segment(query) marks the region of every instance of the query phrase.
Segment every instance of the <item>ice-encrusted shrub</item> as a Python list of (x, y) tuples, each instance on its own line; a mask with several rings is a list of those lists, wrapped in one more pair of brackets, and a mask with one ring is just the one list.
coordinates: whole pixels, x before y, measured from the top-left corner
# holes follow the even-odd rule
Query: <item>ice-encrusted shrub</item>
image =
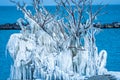
[[(32, 80), (36, 79), (45, 80), (77, 80), (84, 79), (91, 76), (105, 74), (107, 71), (105, 67), (106, 63), (107, 54), (105, 50), (102, 50), (98, 55), (98, 53), (95, 41), (95, 36), (94, 36), (97, 30), (97, 28), (93, 27), (93, 22), (99, 11), (98, 9), (94, 15), (92, 12), (92, 4), (91, 0), (76, 0), (78, 1), (70, 0), (58, 0), (60, 1), (55, 0), (55, 1), (58, 5), (58, 7), (63, 8), (66, 12), (67, 16), (61, 17), (63, 18), (58, 18), (58, 16), (54, 16), (48, 12), (46, 8), (42, 5), (41, 0), (33, 0), (33, 7), (35, 11), (34, 15), (30, 10), (26, 9), (26, 5), (24, 4), (22, 5), (18, 2), (13, 1), (24, 14), (24, 19), (19, 18), (18, 22), (21, 28), (21, 32), (17, 34), (12, 34), (8, 42), (7, 47), (10, 54), (13, 59), (14, 63), (11, 67), (11, 74), (9, 79), (12, 80), (16, 79), (23, 80)], [(82, 21), (84, 17), (83, 13), (86, 13), (88, 16), (88, 17), (84, 22)], [(87, 4), (89, 9), (88, 8), (87, 14), (86, 12), (87, 6), (86, 7)], [(26, 24), (27, 22), (27, 25), (23, 25)]]

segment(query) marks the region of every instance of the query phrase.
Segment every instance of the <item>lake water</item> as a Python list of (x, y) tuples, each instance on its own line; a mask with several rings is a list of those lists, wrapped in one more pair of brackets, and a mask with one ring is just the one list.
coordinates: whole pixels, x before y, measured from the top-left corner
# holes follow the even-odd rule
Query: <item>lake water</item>
[[(98, 16), (97, 19), (96, 23), (97, 22), (105, 23), (120, 22), (120, 5), (109, 5), (105, 7)], [(18, 9), (14, 6), (0, 6), (0, 24), (11, 23), (13, 23), (17, 21), (17, 19), (21, 17), (22, 19), (23, 17), (23, 15), (21, 11), (17, 10)], [(55, 13), (55, 8), (57, 7), (53, 6), (46, 6), (46, 7), (51, 13)], [(101, 6), (94, 5), (93, 7), (94, 11), (97, 10), (98, 6), (99, 7)], [(33, 12), (33, 8), (29, 6), (28, 9), (32, 10)]]

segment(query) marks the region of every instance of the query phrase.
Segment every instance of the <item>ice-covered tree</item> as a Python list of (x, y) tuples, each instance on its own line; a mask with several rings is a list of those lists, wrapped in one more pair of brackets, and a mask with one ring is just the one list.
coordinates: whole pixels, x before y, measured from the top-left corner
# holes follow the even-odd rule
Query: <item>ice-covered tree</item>
[(19, 3), (21, 2), (11, 1), (17, 5), (18, 9), (22, 11), (24, 15), (24, 19), (20, 18), (18, 22), (21, 28), (21, 32), (20, 33), (11, 35), (11, 36), (8, 42), (7, 47), (10, 54), (13, 59), (14, 63), (11, 67), (11, 74), (9, 79), (11, 80), (16, 79), (21, 79), (25, 80), (28, 79), (33, 80), (31, 79), (52, 80), (75, 80), (84, 79), (91, 76), (104, 74), (108, 71), (105, 68), (107, 54), (105, 50), (101, 51), (98, 55), (98, 53), (95, 41), (95, 36), (94, 36), (97, 30), (93, 25), (95, 17), (97, 17), (97, 15), (102, 8), (99, 8), (96, 12), (92, 13), (92, 0), (54, 0), (57, 4), (57, 10), (60, 14), (64, 9), (65, 15), (66, 16), (62, 15), (63, 16), (55, 15), (53, 16), (43, 5), (41, 0), (32, 0), (33, 4), (32, 6), (33, 6), (35, 12), (31, 12), (30, 10), (26, 8), (26, 5), (23, 1), (23, 5)]
[[(99, 67), (102, 65), (97, 61), (102, 61), (97, 58), (99, 57), (95, 41), (95, 36), (94, 36), (97, 30), (98, 29), (93, 26), (94, 22), (94, 21), (98, 14), (104, 6), (100, 7), (95, 11), (93, 13), (93, 8), (92, 6), (93, 0), (55, 0), (55, 1), (58, 5), (58, 7), (66, 12), (64, 17), (63, 20), (64, 20), (63, 23), (67, 25), (63, 25), (63, 27), (67, 30), (63, 32), (69, 33), (68, 34), (70, 40), (71, 38), (70, 45), (67, 47), (72, 51), (73, 71), (80, 74), (81, 75), (85, 75), (90, 76), (99, 74)], [(106, 52), (102, 54), (104, 57), (104, 59), (106, 59), (105, 56), (106, 56)], [(103, 73), (105, 72), (103, 71), (102, 71)], [(106, 70), (105, 71), (106, 73)]]

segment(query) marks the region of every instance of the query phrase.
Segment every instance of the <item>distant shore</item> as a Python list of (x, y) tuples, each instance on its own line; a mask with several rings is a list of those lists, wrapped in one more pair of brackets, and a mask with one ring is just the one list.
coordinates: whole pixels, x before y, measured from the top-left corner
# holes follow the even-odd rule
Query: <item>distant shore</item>
[[(120, 22), (114, 22), (112, 23), (101, 24), (99, 23), (94, 24), (94, 27), (103, 29), (110, 28), (120, 28)], [(8, 23), (4, 24), (0, 24), (0, 30), (21, 30), (20, 26), (16, 23)]]

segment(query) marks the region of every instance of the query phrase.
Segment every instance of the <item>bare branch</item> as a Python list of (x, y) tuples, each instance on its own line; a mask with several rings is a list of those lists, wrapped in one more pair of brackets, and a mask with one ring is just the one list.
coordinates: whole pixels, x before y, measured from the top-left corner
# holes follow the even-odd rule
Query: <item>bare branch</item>
[(95, 18), (100, 12), (103, 8), (107, 6), (108, 5), (105, 5), (101, 7), (97, 9), (97, 10), (94, 14), (92, 18), (94, 21)]

